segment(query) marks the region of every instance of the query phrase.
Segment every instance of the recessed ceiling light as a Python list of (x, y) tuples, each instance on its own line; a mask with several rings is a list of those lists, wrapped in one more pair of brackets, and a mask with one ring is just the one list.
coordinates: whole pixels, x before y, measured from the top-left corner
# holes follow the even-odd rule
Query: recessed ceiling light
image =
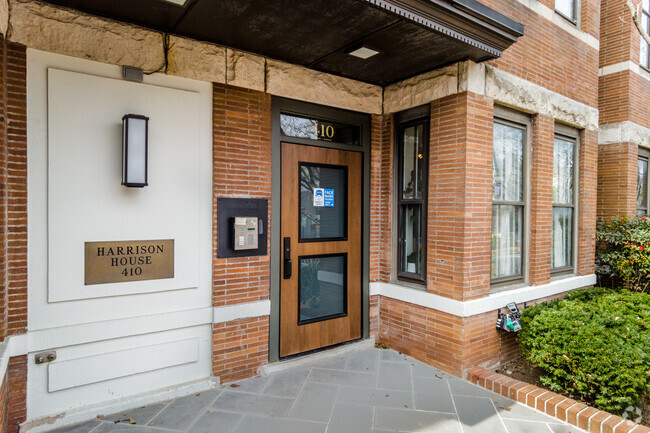
[(164, 1), (175, 4), (180, 6), (184, 6), (187, 1), (188, 0), (164, 0)]
[(347, 54), (363, 59), (367, 59), (379, 53), (378, 51), (369, 48), (365, 46), (362, 46), (350, 52)]

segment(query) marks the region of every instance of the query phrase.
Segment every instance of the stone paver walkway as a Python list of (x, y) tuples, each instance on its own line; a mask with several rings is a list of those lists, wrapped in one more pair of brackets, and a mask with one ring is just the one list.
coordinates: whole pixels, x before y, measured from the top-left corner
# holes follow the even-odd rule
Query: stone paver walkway
[[(106, 416), (101, 420), (95, 420), (51, 431), (61, 433), (276, 433), (393, 433), (397, 432), (476, 433), (563, 433), (584, 431), (471, 384), (392, 350), (366, 349), (304, 366), (296, 366), (283, 371), (184, 397)], [(136, 424), (130, 425), (128, 419), (132, 417)]]

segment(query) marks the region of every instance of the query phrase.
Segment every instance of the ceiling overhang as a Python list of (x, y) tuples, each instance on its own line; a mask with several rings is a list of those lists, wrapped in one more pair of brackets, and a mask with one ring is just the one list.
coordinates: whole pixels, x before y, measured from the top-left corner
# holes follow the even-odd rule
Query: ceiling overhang
[[(204, 0), (47, 0), (51, 3), (165, 32), (231, 47), (325, 72), (383, 86), (449, 64), (468, 59), (478, 62), (497, 58), (524, 33), (522, 25), (475, 0), (242, 0), (234, 1)], [(378, 53), (363, 59), (349, 54), (362, 46)]]

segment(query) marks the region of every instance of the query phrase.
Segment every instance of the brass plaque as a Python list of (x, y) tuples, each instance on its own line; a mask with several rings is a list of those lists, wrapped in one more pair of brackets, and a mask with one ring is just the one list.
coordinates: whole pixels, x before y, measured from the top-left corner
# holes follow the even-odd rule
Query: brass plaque
[(118, 241), (106, 242), (85, 242), (85, 285), (89, 285), (170, 278), (174, 278), (174, 239), (167, 240)]

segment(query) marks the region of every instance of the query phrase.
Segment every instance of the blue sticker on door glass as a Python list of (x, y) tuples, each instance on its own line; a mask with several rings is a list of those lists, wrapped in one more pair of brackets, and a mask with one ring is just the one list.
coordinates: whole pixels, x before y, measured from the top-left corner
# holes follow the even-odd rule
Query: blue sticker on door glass
[(334, 207), (334, 189), (324, 189), (324, 207)]

